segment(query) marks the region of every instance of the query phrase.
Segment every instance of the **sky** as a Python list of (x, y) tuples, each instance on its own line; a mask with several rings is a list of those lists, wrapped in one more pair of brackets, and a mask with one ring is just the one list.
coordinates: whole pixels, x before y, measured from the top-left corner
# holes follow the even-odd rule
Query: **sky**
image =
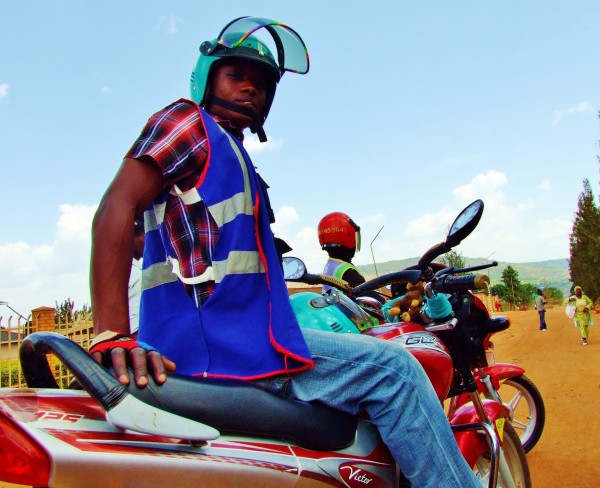
[[(531, 262), (569, 257), (569, 235), (584, 179), (589, 179), (595, 195), (599, 193), (600, 3), (595, 0), (495, 1), (436, 1), (276, 0), (212, 2), (197, 0), (106, 0), (101, 2), (10, 0), (0, 4), (0, 301), (27, 317), (32, 309), (74, 299), (76, 309), (89, 303), (90, 226), (96, 207), (128, 150), (151, 114), (189, 93), (189, 77), (202, 41), (213, 39), (227, 22), (242, 15), (262, 16), (287, 23), (304, 38), (312, 62), (308, 75), (284, 74), (265, 127), (270, 142), (261, 145), (251, 134), (244, 141), (259, 171), (271, 188), (270, 197), (278, 218), (273, 231), (288, 242), (312, 272), (320, 272), (327, 256), (319, 247), (316, 228), (321, 217), (334, 210), (348, 213), (362, 228), (363, 248), (354, 260), (357, 265), (419, 256), (442, 239), (455, 216), (473, 199), (482, 198), (486, 207), (479, 227), (456, 250), (464, 256), (515, 262)], [(8, 306), (0, 304), (0, 317), (12, 314)]]

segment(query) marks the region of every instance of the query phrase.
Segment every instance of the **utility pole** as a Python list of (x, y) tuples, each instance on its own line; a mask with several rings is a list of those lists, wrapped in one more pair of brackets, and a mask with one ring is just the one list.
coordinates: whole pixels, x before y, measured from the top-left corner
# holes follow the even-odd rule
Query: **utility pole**
[(375, 274), (377, 278), (379, 276), (375, 259), (373, 248), (373, 244), (376, 239), (382, 230), (383, 230), (384, 226), (382, 226), (373, 239), (370, 244), (370, 247), (373, 261)]
[(516, 302), (514, 288), (513, 278), (511, 275), (510, 279), (511, 281), (511, 285), (513, 300), (513, 304), (516, 311)]

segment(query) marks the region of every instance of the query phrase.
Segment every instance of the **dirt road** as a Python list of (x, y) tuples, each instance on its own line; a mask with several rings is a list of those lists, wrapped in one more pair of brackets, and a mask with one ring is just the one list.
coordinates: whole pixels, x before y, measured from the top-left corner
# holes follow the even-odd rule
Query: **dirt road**
[[(593, 315), (597, 323), (591, 330), (590, 345), (582, 346), (576, 329), (561, 308), (552, 308), (547, 313), (548, 332), (543, 333), (538, 330), (538, 316), (536, 310), (506, 313), (512, 320), (511, 328), (495, 336), (495, 354), (497, 362), (508, 362), (520, 365), (526, 369), (526, 374), (538, 387), (544, 398), (547, 416), (545, 429), (540, 441), (528, 455), (533, 484), (537, 488), (594, 488), (600, 485), (599, 441), (600, 435), (600, 423), (596, 417), (600, 405), (600, 315)], [(0, 488), (15, 487), (19, 485), (0, 484)]]
[(528, 455), (533, 484), (537, 488), (563, 488), (567, 487), (590, 488), (600, 486), (600, 465), (598, 461), (599, 453), (600, 423), (596, 415), (600, 405), (600, 315), (594, 315), (595, 325), (591, 330), (589, 346), (582, 346), (578, 331), (561, 308), (554, 308), (547, 311), (548, 332), (541, 333), (538, 328), (538, 315), (536, 310), (506, 313), (512, 320), (511, 328), (495, 336), (495, 354), (497, 362), (511, 362), (526, 368), (526, 374), (538, 387), (545, 401), (546, 413), (546, 426), (540, 441)]

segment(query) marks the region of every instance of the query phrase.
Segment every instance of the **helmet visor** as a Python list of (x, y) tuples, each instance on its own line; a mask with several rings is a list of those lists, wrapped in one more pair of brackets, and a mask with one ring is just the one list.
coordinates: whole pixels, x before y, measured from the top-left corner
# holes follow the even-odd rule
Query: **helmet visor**
[[(221, 32), (218, 37), (218, 43), (229, 48), (233, 48), (237, 47), (249, 36), (258, 30), (264, 28), (270, 33), (277, 48), (278, 60), (279, 67), (281, 71), (288, 71), (301, 74), (307, 73), (309, 69), (309, 59), (306, 47), (300, 36), (292, 29), (286, 25), (276, 21), (264, 18), (256, 17), (242, 17), (229, 23)], [(236, 35), (232, 37), (235, 32)]]
[(360, 228), (350, 217), (349, 222), (354, 228), (355, 230), (355, 243), (356, 241), (355, 248), (356, 252), (359, 252), (361, 248), (361, 233)]

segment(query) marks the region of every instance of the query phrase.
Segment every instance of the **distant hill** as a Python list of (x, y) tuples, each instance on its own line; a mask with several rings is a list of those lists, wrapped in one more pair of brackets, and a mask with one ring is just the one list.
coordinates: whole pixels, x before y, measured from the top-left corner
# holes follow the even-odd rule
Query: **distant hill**
[[(522, 283), (529, 283), (558, 288), (568, 295), (571, 284), (569, 280), (568, 259), (556, 259), (536, 262), (517, 263), (507, 262), (499, 262), (498, 266), (484, 270), (483, 273), (489, 274), (490, 280), (493, 285), (501, 281), (501, 276), (504, 269), (510, 265), (516, 270)], [(367, 279), (380, 275), (400, 270), (417, 263), (419, 258), (415, 257), (402, 260), (389, 261), (376, 264), (377, 272), (376, 274), (374, 265), (365, 265), (357, 266)], [(470, 258), (462, 256), (468, 266), (474, 266), (485, 263), (490, 261), (483, 258)]]

